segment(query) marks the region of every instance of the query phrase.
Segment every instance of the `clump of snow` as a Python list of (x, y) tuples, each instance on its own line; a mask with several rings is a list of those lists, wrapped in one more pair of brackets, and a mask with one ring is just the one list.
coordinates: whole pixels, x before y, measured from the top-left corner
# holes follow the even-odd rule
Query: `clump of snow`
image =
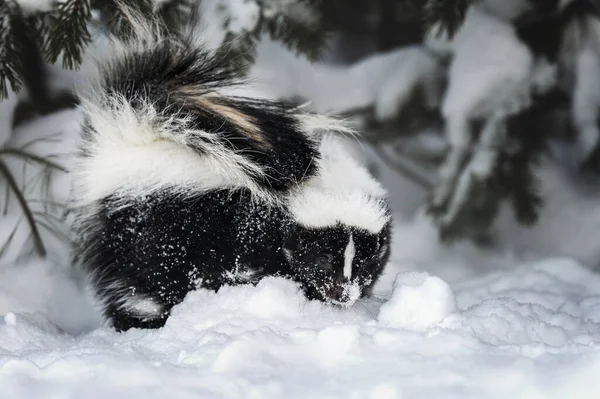
[[(346, 112), (374, 106), (376, 119), (387, 119), (396, 115), (418, 89), (423, 91), (427, 105), (432, 108), (438, 106), (441, 99), (444, 71), (438, 59), (423, 49), (417, 46), (402, 48), (385, 53), (373, 55), (350, 66), (336, 66), (323, 63), (312, 63), (305, 57), (296, 55), (281, 44), (265, 37), (257, 44), (257, 59), (250, 72), (255, 85), (274, 97), (298, 97), (310, 100), (309, 107), (320, 112)], [(273, 63), (272, 59), (277, 59), (278, 63)]]
[(4, 319), (5, 324), (10, 325), (15, 325), (16, 323), (16, 317), (14, 313), (10, 312), (9, 312), (5, 314)]
[(221, 7), (226, 7), (228, 17), (226, 25), (226, 29), (230, 32), (237, 35), (253, 31), (257, 25), (260, 15), (260, 7), (255, 1), (249, 0), (228, 0), (226, 6), (222, 0), (221, 3)]
[(369, 397), (371, 399), (399, 399), (402, 397), (398, 393), (397, 389), (394, 385), (390, 384), (381, 384), (373, 389)]
[(51, 11), (56, 2), (53, 0), (16, 0), (21, 9), (26, 13), (40, 12), (44, 12)]
[(449, 69), (449, 85), (442, 104), (442, 112), (447, 123), (448, 139), (453, 146), (460, 147), (467, 146), (471, 141), (468, 122), (476, 117), (488, 118), (494, 115), (508, 115), (519, 111), (530, 103), (530, 76), (533, 66), (533, 56), (524, 44), (519, 41), (513, 27), (507, 22), (477, 7), (471, 7), (467, 14), (464, 24), (457, 33), (452, 44), (454, 56)]
[(424, 272), (408, 272), (398, 274), (395, 281), (392, 296), (381, 308), (378, 317), (379, 323), (384, 326), (419, 331), (425, 330), (441, 322), (447, 316), (456, 310), (456, 302), (450, 286), (440, 278)]

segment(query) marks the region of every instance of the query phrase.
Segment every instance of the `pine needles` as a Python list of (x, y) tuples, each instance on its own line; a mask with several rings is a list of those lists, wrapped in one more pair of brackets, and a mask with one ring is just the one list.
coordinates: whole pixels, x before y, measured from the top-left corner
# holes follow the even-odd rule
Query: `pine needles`
[[(44, 141), (44, 139), (38, 139), (30, 142), (19, 148), (0, 148), (0, 183), (3, 187), (1, 214), (5, 218), (9, 211), (15, 212), (9, 208), (12, 203), (18, 207), (21, 214), (7, 238), (0, 246), (0, 258), (7, 254), (24, 223), (28, 231), (25, 242), (20, 252), (20, 256), (26, 256), (37, 255), (44, 258), (47, 254), (47, 248), (44, 238), (44, 232), (62, 241), (68, 241), (69, 237), (64, 231), (64, 223), (59, 216), (65, 205), (52, 199), (52, 188), (51, 184), (55, 174), (65, 172), (65, 168), (54, 160), (52, 156), (44, 157), (35, 154), (27, 149), (32, 145)], [(8, 162), (10, 158), (17, 159), (22, 166), (22, 170), (18, 173), (11, 169)], [(29, 197), (35, 193), (39, 194), (41, 198)], [(30, 167), (35, 167), (35, 172), (31, 174)], [(21, 175), (21, 180), (16, 176)], [(14, 197), (15, 203), (11, 202)]]
[[(319, 54), (325, 42), (325, 32), (322, 14), (322, 0), (250, 0), (243, 2), (244, 8), (251, 7), (255, 12), (255, 20), (242, 21), (248, 15), (237, 15), (241, 3), (222, 0), (176, 0), (157, 2), (150, 0), (64, 0), (53, 4), (50, 10), (35, 10), (26, 14), (15, 0), (0, 0), (0, 101), (8, 96), (9, 89), (16, 92), (21, 89), (23, 78), (23, 70), (21, 50), (26, 47), (16, 31), (17, 24), (28, 34), (28, 41), (35, 43), (42, 51), (44, 61), (54, 63), (62, 56), (62, 66), (67, 69), (75, 69), (81, 64), (85, 50), (91, 41), (89, 27), (93, 15), (97, 15), (101, 24), (113, 34), (126, 35), (129, 29), (119, 7), (126, 7), (149, 17), (158, 17), (169, 30), (176, 31), (199, 14), (200, 6), (215, 5), (215, 17), (222, 22), (225, 32), (222, 50), (235, 65), (243, 70), (254, 58), (254, 47), (263, 32), (280, 41), (292, 49), (313, 59)], [(216, 20), (210, 23), (220, 23)]]
[(63, 54), (63, 67), (67, 69), (73, 69), (79, 65), (82, 61), (84, 49), (91, 40), (91, 36), (87, 28), (87, 23), (91, 16), (91, 12), (90, 5), (88, 0), (68, 0), (57, 5), (56, 12), (49, 16), (48, 30), (43, 50), (47, 61), (53, 63), (57, 60), (60, 54)]
[(4, 0), (0, 0), (0, 101), (8, 96), (9, 85), (13, 91), (19, 91), (22, 85), (21, 71), (21, 58), (19, 54), (19, 47), (15, 36), (13, 30), (15, 19), (19, 17), (19, 10), (15, 2), (8, 2)]

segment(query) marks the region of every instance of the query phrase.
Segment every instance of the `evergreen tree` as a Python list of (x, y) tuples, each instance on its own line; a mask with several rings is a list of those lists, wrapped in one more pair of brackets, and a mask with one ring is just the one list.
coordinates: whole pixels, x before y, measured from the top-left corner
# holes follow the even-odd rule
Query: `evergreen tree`
[[(149, 16), (155, 14), (173, 29), (177, 29), (196, 15), (200, 6), (212, 6), (225, 34), (223, 48), (231, 55), (230, 59), (243, 67), (247, 61), (252, 61), (254, 45), (262, 33), (268, 33), (273, 39), (281, 41), (294, 50), (315, 58), (324, 42), (324, 25), (321, 19), (322, 0), (173, 0), (169, 1), (147, 0), (80, 0), (40, 1), (37, 8), (24, 8), (18, 0), (0, 0), (0, 91), (0, 98), (6, 98), (9, 88), (17, 92), (23, 84), (24, 78), (23, 52), (26, 43), (35, 43), (46, 62), (55, 63), (61, 55), (63, 68), (76, 69), (82, 60), (83, 52), (91, 40), (89, 25), (93, 15), (98, 15), (98, 19), (110, 32), (127, 34), (117, 4), (136, 9)], [(22, 3), (30, 7), (31, 1)]]

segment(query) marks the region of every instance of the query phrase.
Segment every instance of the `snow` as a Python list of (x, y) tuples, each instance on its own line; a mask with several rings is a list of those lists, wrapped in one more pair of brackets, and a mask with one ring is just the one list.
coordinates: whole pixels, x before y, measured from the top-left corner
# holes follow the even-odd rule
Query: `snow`
[(255, 29), (260, 17), (260, 7), (256, 2), (245, 0), (229, 0), (228, 10), (235, 10), (235, 12), (229, 12), (230, 17), (226, 28), (232, 33), (238, 35), (251, 31)]
[[(517, 228), (513, 220), (504, 213), (497, 226), (497, 246), (486, 250), (464, 241), (449, 247), (439, 243), (435, 226), (418, 208), (424, 195), (389, 169), (381, 168), (382, 181), (391, 194), (395, 221), (391, 264), (374, 289), (375, 298), (359, 300), (350, 308), (338, 308), (305, 299), (296, 284), (280, 278), (267, 278), (255, 286), (224, 287), (217, 293), (201, 290), (191, 293), (181, 305), (176, 306), (164, 329), (117, 333), (106, 326), (85, 293), (79, 276), (72, 274), (64, 247), (48, 241), (51, 258), (19, 263), (17, 254), (27, 232), (21, 231), (7, 256), (0, 257), (0, 397), (12, 398), (236, 398), (437, 398), (441, 399), (474, 398), (596, 398), (600, 361), (600, 276), (591, 269), (600, 261), (600, 206), (594, 193), (583, 193), (554, 164), (541, 164), (542, 189), (547, 201), (538, 225), (530, 229)], [(327, 78), (345, 70), (315, 66), (313, 75), (306, 75), (300, 66), (294, 79), (285, 79), (285, 70), (272, 77), (286, 87), (267, 84), (273, 95), (293, 94), (316, 100), (312, 105), (322, 111), (363, 105), (379, 98), (388, 105), (400, 104), (403, 95), (378, 97), (368, 79), (371, 72), (382, 80), (413, 76), (385, 69), (383, 61), (372, 61), (373, 69), (366, 62), (345, 76), (356, 80), (355, 91), (345, 91), (341, 81)], [(18, 128), (10, 145), (18, 147), (43, 134), (57, 139), (30, 147), (38, 154), (58, 154), (71, 151), (80, 121), (77, 111), (67, 111), (39, 119)], [(11, 204), (8, 216), (0, 216), (0, 243), (12, 231), (19, 210)], [(56, 175), (51, 191), (61, 200), (69, 194), (69, 180)], [(259, 50), (259, 60), (254, 78), (268, 76), (268, 56)], [(18, 174), (22, 170), (18, 160), (11, 159), (10, 167)]]
[[(574, 261), (563, 259), (547, 259), (455, 284), (452, 290), (439, 278), (424, 273), (404, 272), (398, 276), (391, 299), (382, 305), (371, 300), (349, 309), (338, 309), (306, 300), (293, 282), (271, 277), (255, 286), (224, 287), (217, 293), (201, 290), (190, 294), (184, 303), (175, 308), (165, 327), (159, 330), (134, 330), (120, 334), (101, 326), (81, 335), (66, 334), (44, 315), (25, 312), (6, 312), (0, 322), (0, 382), (5, 396), (13, 398), (46, 397), (126, 397), (130, 398), (203, 397), (235, 398), (246, 397), (304, 398), (373, 397), (500, 398), (504, 397), (591, 398), (600, 366), (597, 346), (600, 341), (600, 278)], [(62, 310), (67, 314), (80, 299), (74, 296)]]
[(476, 7), (472, 7), (467, 14), (465, 22), (453, 40), (454, 58), (449, 69), (449, 85), (442, 104), (442, 111), (448, 127), (448, 140), (454, 147), (465, 147), (471, 142), (470, 131), (467, 127), (469, 121), (475, 118), (488, 118), (492, 116), (503, 116), (518, 112), (530, 104), (530, 77), (533, 67), (533, 57), (525, 45), (519, 42), (512, 26), (500, 19)]
[[(443, 75), (442, 67), (434, 56), (418, 46), (402, 48), (369, 57), (351, 66), (340, 66), (321, 63), (312, 63), (302, 56), (297, 56), (281, 44), (264, 37), (257, 45), (257, 60), (251, 70), (251, 77), (255, 86), (275, 97), (299, 97), (309, 101), (308, 107), (319, 112), (343, 112), (354, 111), (373, 106), (376, 118), (384, 120), (395, 116), (417, 88), (422, 88), (426, 95), (427, 105), (432, 107), (439, 106)], [(277, 59), (278, 63), (273, 63), (272, 59)]]
[(51, 0), (17, 0), (18, 4), (25, 13), (46, 12), (52, 10), (55, 3), (55, 1)]
[[(351, 308), (338, 308), (306, 300), (294, 282), (271, 277), (254, 286), (225, 287), (217, 293), (201, 290), (192, 293), (176, 308), (164, 328), (157, 330), (133, 330), (119, 334), (105, 326), (64, 259), (6, 264), (0, 268), (0, 385), (6, 398), (184, 398), (203, 397), (226, 398), (389, 398), (423, 397), (448, 398), (593, 398), (600, 363), (600, 277), (578, 262), (558, 254), (549, 256), (551, 250), (592, 258), (600, 247), (594, 240), (600, 221), (597, 202), (581, 197), (550, 170), (543, 175), (552, 194), (542, 230), (521, 230), (518, 236), (506, 220), (503, 229), (508, 238), (498, 250), (483, 250), (465, 242), (450, 248), (440, 245), (434, 225), (423, 215), (403, 216), (396, 202), (396, 224), (393, 234), (392, 263), (373, 291), (378, 299), (360, 300)], [(20, 127), (14, 137), (25, 143), (43, 131), (54, 131), (59, 125), (68, 128), (56, 148), (46, 145), (37, 149), (52, 152), (69, 147), (77, 126), (77, 113), (69, 110)], [(528, 251), (540, 251), (535, 257), (514, 249), (517, 243)], [(57, 192), (65, 191), (64, 181), (55, 181)], [(584, 237), (573, 234), (583, 228)]]
[(437, 276), (431, 276), (427, 273), (411, 272), (405, 272), (397, 275), (394, 285), (392, 296), (381, 308), (377, 319), (381, 325), (388, 327), (422, 331), (430, 328), (441, 322), (447, 316), (455, 310), (456, 305), (453, 292), (448, 284)]

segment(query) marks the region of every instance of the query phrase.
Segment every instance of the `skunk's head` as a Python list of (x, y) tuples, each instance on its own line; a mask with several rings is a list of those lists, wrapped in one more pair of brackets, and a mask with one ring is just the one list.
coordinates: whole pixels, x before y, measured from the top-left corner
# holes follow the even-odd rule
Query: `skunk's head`
[(299, 225), (295, 227), (284, 248), (284, 253), (290, 265), (294, 278), (301, 284), (308, 299), (315, 299), (341, 306), (350, 306), (359, 298), (369, 293), (372, 286), (381, 274), (389, 256), (389, 225), (385, 226), (380, 232), (376, 233), (359, 228), (338, 224), (330, 227), (310, 228)]
[(290, 195), (288, 208), (294, 226), (284, 245), (283, 251), (288, 262), (292, 277), (302, 284), (307, 297), (342, 306), (350, 306), (359, 298), (370, 294), (371, 288), (380, 276), (389, 258), (391, 217), (384, 188), (348, 152), (343, 142), (334, 136), (327, 136), (321, 140), (319, 174), (302, 185)]
[(333, 192), (320, 189), (306, 189), (291, 201), (290, 210), (295, 223), (284, 245), (283, 250), (294, 278), (301, 283), (308, 299), (317, 299), (337, 305), (350, 306), (359, 298), (369, 294), (371, 288), (381, 274), (389, 258), (391, 216), (385, 199), (371, 196), (362, 191), (340, 192)]

